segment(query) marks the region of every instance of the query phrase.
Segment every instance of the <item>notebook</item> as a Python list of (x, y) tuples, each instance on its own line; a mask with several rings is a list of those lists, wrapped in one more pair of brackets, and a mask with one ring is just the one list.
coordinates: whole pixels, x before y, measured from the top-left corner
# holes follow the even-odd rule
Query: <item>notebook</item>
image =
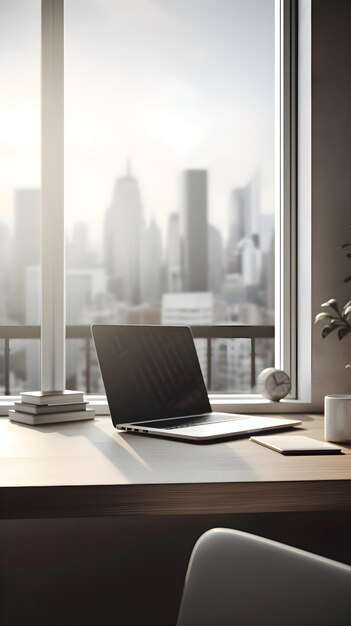
[(116, 428), (135, 434), (150, 435), (194, 442), (210, 442), (234, 436), (275, 429), (289, 428), (301, 424), (298, 420), (213, 412), (209, 400), (194, 342), (190, 328), (186, 326), (116, 325), (97, 325), (91, 327), (93, 338), (113, 424)]

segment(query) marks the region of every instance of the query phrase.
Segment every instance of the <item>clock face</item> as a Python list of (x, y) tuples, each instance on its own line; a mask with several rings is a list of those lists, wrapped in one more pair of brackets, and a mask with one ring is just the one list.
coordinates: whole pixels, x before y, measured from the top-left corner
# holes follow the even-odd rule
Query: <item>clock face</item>
[(282, 370), (271, 368), (267, 368), (259, 374), (257, 382), (258, 391), (265, 397), (271, 400), (277, 401), (285, 397), (291, 390), (291, 380), (287, 373)]

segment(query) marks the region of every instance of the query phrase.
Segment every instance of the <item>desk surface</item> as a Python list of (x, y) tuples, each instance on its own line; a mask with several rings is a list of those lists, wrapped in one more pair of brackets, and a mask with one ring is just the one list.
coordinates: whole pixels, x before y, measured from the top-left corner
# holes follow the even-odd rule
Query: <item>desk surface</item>
[[(34, 427), (11, 423), (6, 418), (0, 419), (0, 518), (70, 517), (139, 514), (251, 513), (255, 512), (351, 510), (351, 446), (343, 447), (344, 455), (330, 456), (304, 456), (286, 457), (243, 438), (207, 445), (192, 444), (121, 433), (114, 429), (109, 417), (98, 417), (94, 421)], [(302, 427), (286, 432), (292, 434), (299, 433), (323, 440), (323, 417), (305, 414), (297, 417), (303, 421)]]

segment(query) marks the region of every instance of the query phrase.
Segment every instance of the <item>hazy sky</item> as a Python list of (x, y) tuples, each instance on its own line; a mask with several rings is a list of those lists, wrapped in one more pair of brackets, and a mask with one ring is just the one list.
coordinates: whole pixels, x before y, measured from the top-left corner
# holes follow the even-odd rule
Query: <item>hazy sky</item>
[[(227, 227), (229, 193), (233, 187), (247, 183), (257, 168), (262, 170), (262, 211), (272, 213), (274, 198), (273, 180), (274, 108), (274, 0), (66, 0), (65, 113), (65, 194), (66, 222), (68, 229), (76, 221), (86, 220), (95, 236), (99, 238), (105, 211), (110, 202), (116, 178), (124, 173), (128, 156), (139, 183), (146, 217), (153, 215), (164, 231), (169, 213), (180, 208), (180, 175), (183, 169), (200, 167), (208, 170), (210, 220), (225, 233)], [(40, 25), (39, 0), (0, 0), (0, 220), (11, 215), (14, 187), (40, 185), (39, 134), (40, 69), (38, 40)]]
[(9, 221), (12, 217), (14, 188), (40, 186), (40, 0), (0, 0), (0, 220)]

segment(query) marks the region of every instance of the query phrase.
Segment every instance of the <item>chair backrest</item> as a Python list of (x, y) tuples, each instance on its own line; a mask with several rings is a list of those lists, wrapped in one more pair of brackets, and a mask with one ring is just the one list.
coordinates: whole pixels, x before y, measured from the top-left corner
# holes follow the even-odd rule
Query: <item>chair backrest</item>
[(212, 529), (201, 536), (194, 547), (188, 567), (177, 626), (259, 626), (263, 625), (296, 626), (337, 626), (351, 624), (351, 567), (268, 539), (231, 529)]

